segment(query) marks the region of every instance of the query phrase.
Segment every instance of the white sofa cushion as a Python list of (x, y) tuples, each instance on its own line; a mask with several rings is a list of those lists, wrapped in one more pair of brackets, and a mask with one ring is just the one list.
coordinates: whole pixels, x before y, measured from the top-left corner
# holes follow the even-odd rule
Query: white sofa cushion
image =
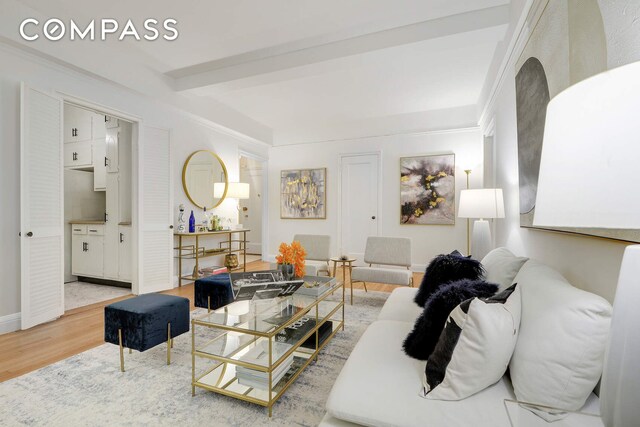
[(338, 419), (332, 416), (327, 412), (326, 412), (324, 416), (318, 425), (318, 427), (354, 427), (358, 425), (342, 420)]
[(316, 276), (321, 272), (327, 274), (325, 275), (330, 275), (329, 269), (329, 265), (325, 262), (321, 261), (309, 260), (305, 260), (305, 275)]
[(520, 321), (521, 307), (520, 286), (514, 285), (501, 293), (489, 298), (473, 298), (462, 303), (451, 312), (436, 347), (428, 360), (423, 379), (425, 398), (441, 400), (460, 400), (479, 392), (500, 380), (507, 369), (516, 344)]
[(367, 329), (359, 341), (345, 364), (334, 385), (327, 401), (327, 409), (331, 417), (362, 425), (373, 426), (466, 427), (471, 425), (475, 427), (489, 427), (510, 426), (503, 404), (503, 399), (514, 399), (508, 379), (504, 377), (494, 385), (466, 399), (457, 402), (422, 399), (419, 394), (422, 387), (421, 378), (426, 363), (409, 358), (402, 352), (402, 342), (412, 327), (411, 323), (394, 321), (375, 321)]
[(391, 320), (407, 322), (413, 325), (422, 312), (424, 310), (413, 301), (418, 290), (417, 288), (406, 288), (395, 288), (388, 298), (377, 317), (378, 320)]
[(515, 277), (528, 258), (524, 257), (517, 257), (506, 248), (503, 247), (492, 250), (480, 261), (486, 272), (486, 282), (495, 283), (499, 285), (500, 292), (512, 285)]
[(358, 281), (391, 284), (408, 286), (411, 282), (412, 274), (410, 270), (395, 268), (367, 267), (354, 267), (352, 271), (352, 281)]
[(570, 285), (560, 273), (536, 261), (528, 261), (520, 270), (514, 281), (520, 286), (522, 295), (522, 313), (520, 333), (510, 364), (510, 372), (516, 395), (519, 400), (569, 410), (579, 410), (596, 385), (602, 373), (604, 353), (606, 347), (612, 309), (610, 304), (601, 297), (578, 289)]

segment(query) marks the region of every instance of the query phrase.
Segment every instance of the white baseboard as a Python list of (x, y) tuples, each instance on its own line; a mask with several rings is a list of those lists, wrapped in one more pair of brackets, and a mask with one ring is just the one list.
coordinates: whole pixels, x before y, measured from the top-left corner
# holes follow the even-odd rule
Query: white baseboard
[(0, 334), (3, 334), (20, 330), (21, 326), (21, 312), (12, 314), (0, 317)]
[(411, 271), (420, 273), (424, 273), (426, 269), (427, 265), (428, 264), (412, 264), (411, 269)]
[(261, 252), (262, 248), (262, 244), (260, 243), (247, 243), (247, 253), (252, 254), (256, 254)]

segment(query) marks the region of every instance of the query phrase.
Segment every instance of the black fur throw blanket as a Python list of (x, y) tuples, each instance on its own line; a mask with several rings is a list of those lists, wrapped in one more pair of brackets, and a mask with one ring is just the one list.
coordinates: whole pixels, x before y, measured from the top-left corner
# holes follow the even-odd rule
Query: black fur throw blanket
[(403, 347), (406, 354), (413, 358), (426, 361), (435, 348), (450, 312), (462, 302), (472, 297), (487, 298), (492, 296), (498, 291), (498, 285), (479, 280), (462, 279), (458, 281), (443, 284), (438, 290), (432, 294), (425, 305), (423, 313), (419, 316), (413, 329), (404, 341)]
[(477, 280), (484, 278), (484, 270), (480, 262), (471, 258), (462, 256), (457, 250), (449, 254), (436, 256), (429, 264), (414, 300), (419, 306), (424, 307), (430, 296), (446, 283), (464, 279)]

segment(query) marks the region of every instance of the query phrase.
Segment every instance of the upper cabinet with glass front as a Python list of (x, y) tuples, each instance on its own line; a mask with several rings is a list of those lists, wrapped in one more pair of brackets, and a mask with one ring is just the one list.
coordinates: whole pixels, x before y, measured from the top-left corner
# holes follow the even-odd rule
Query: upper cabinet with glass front
[[(191, 154), (184, 164), (182, 176), (183, 185), (186, 195), (193, 204), (200, 208), (206, 207), (208, 209), (215, 208), (222, 202), (228, 183), (227, 171), (223, 162), (217, 155), (210, 151), (206, 150), (200, 150)], [(214, 183), (224, 183), (225, 191), (221, 194), (214, 192)]]

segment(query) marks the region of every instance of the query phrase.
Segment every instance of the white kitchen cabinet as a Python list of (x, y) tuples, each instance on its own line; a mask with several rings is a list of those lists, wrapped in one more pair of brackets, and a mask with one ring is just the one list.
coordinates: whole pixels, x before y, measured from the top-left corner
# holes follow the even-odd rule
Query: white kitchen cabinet
[(104, 115), (94, 113), (92, 116), (92, 133), (94, 180), (94, 191), (106, 191), (107, 156), (106, 135), (106, 129), (104, 121)]
[(106, 161), (108, 173), (117, 173), (119, 170), (119, 156), (118, 152), (119, 140), (119, 127), (114, 129), (107, 129), (106, 134), (106, 153), (107, 161)]
[(84, 169), (92, 167), (93, 163), (93, 151), (91, 141), (86, 142), (70, 143), (64, 145), (64, 167), (71, 169)]
[[(102, 225), (87, 225), (85, 229), (84, 225), (72, 224), (72, 275), (81, 276), (95, 277), (99, 278), (103, 277), (104, 235), (104, 230)], [(86, 229), (86, 234), (81, 233)]]
[(107, 169), (106, 165), (107, 161), (106, 154), (106, 144), (105, 139), (97, 139), (92, 142), (93, 148), (93, 163), (92, 161), (94, 172), (94, 191), (106, 191), (106, 181)]
[(96, 139), (104, 139), (106, 136), (106, 125), (104, 121), (104, 115), (95, 113), (92, 113), (92, 135), (91, 139), (95, 140)]
[(131, 243), (132, 235), (130, 225), (119, 225), (119, 247), (118, 251), (119, 261), (119, 281), (132, 282), (132, 247)]
[(119, 119), (116, 118), (111, 116), (104, 116), (104, 120), (106, 128), (108, 129), (113, 128), (117, 128), (119, 125)]
[(119, 276), (119, 257), (118, 253), (120, 244), (119, 241), (119, 226), (118, 203), (119, 181), (118, 174), (106, 173), (106, 221), (104, 227), (105, 231), (104, 240), (104, 277), (108, 279), (118, 280)]
[(89, 141), (93, 139), (92, 122), (94, 113), (86, 109), (67, 104), (64, 105), (64, 142), (67, 143)]

